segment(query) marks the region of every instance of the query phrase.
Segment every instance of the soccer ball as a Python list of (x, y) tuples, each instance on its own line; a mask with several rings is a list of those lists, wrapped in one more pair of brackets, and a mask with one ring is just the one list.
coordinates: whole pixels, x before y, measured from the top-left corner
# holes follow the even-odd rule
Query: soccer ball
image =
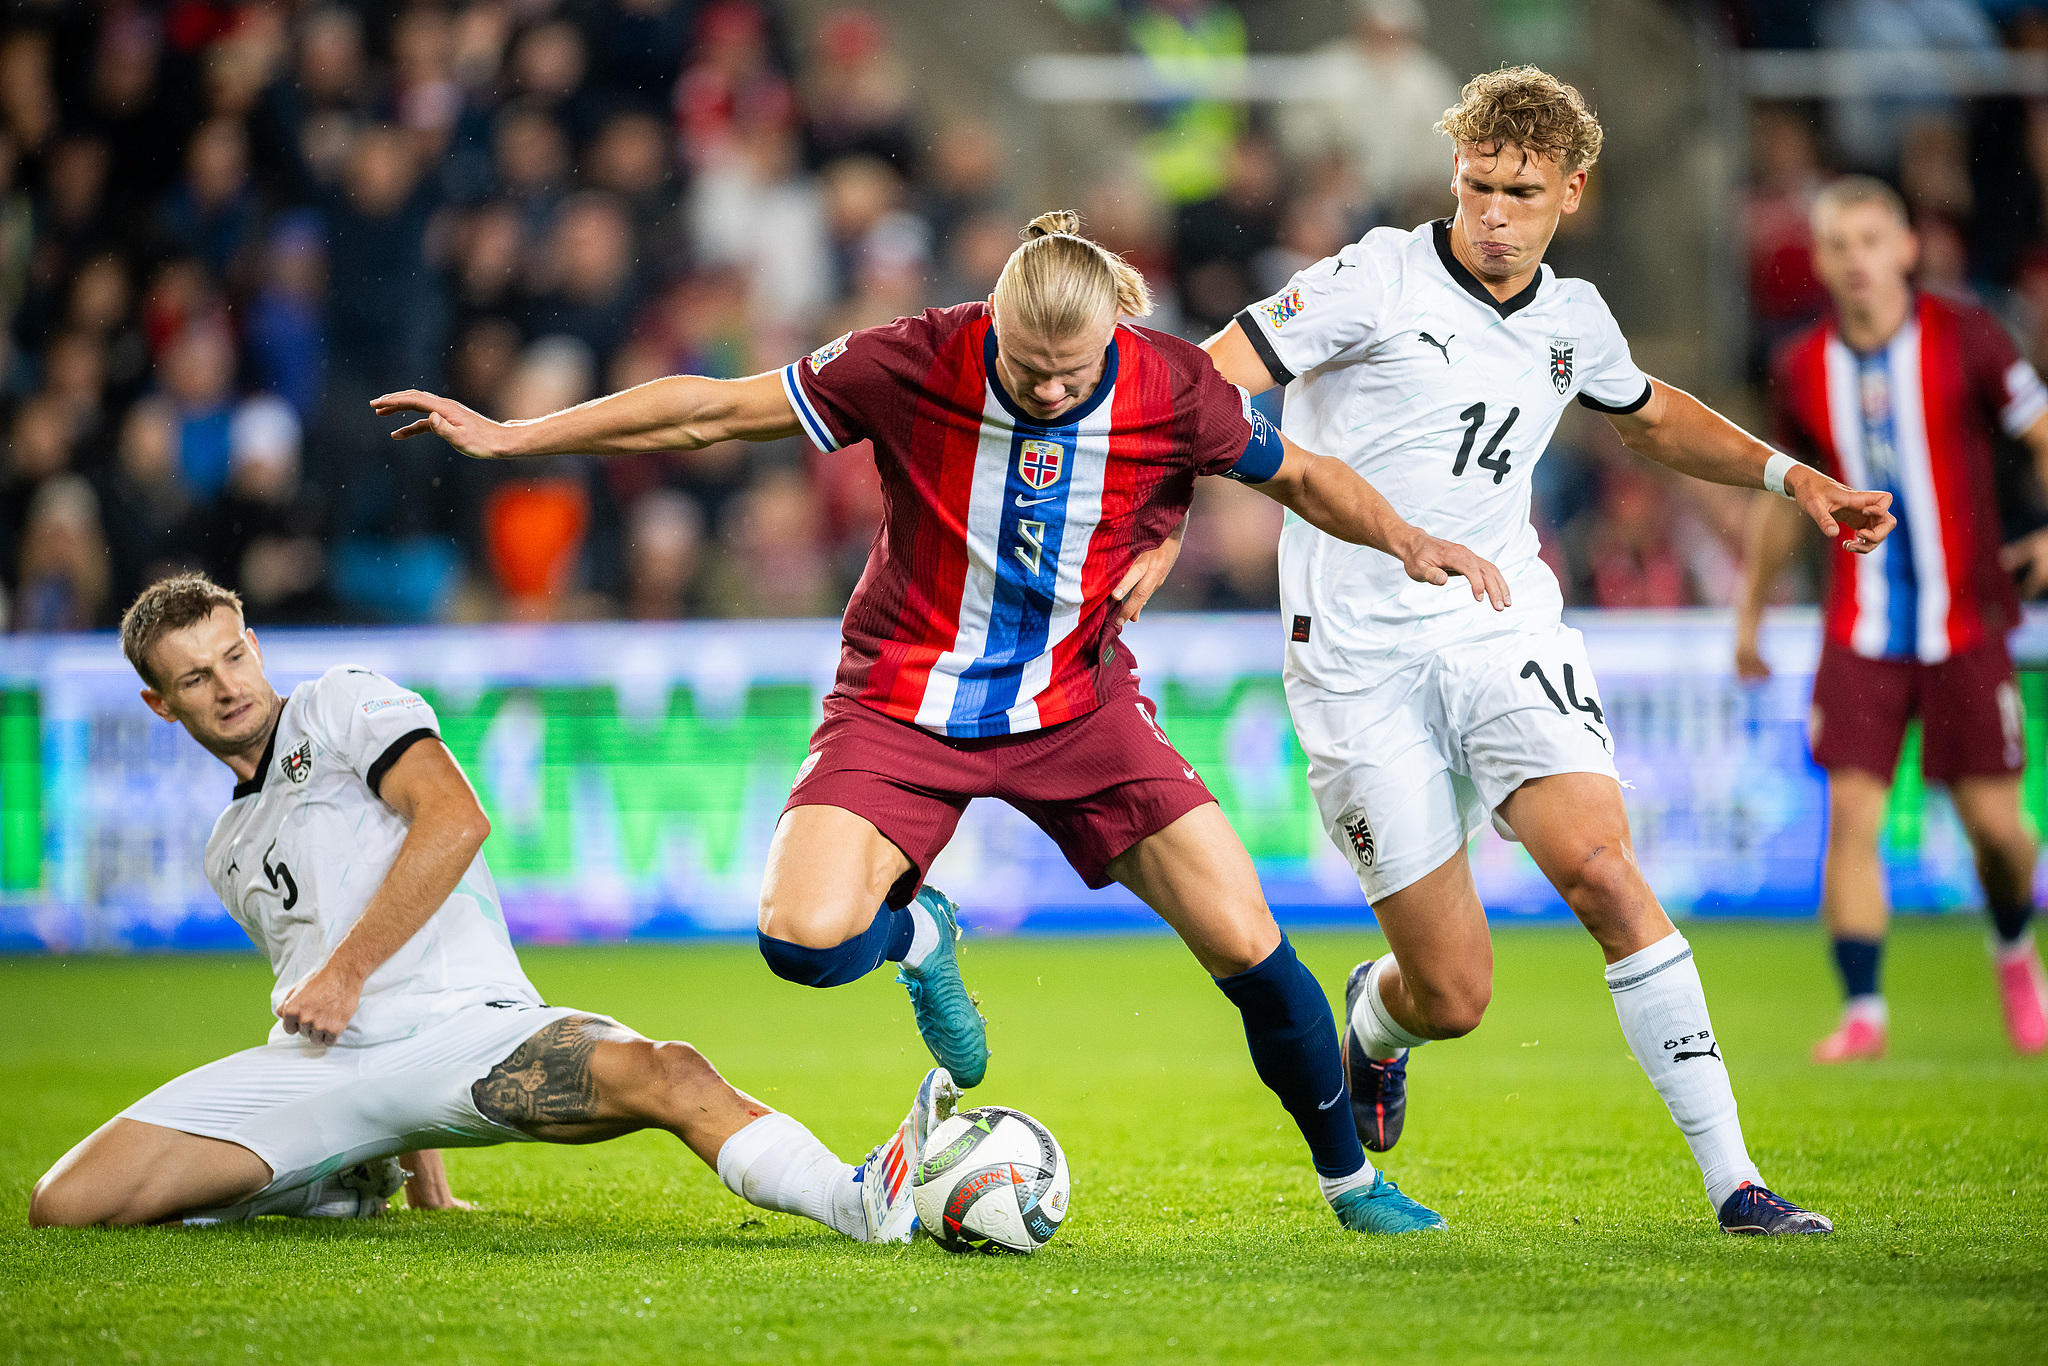
[(949, 1252), (1034, 1252), (1056, 1233), (1068, 1211), (1070, 1180), (1066, 1159), (1055, 1139), (1041, 1123), (1016, 1110), (994, 1105), (959, 1111), (939, 1125), (928, 1138), (912, 1180), (914, 1202), (922, 1228)]

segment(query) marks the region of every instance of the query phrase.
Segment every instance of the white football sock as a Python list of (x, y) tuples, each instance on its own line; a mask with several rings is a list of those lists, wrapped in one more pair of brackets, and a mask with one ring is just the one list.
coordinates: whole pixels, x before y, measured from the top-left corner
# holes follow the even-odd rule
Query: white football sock
[(1317, 1181), (1322, 1194), (1326, 1200), (1334, 1203), (1339, 1197), (1355, 1188), (1371, 1186), (1377, 1178), (1377, 1171), (1368, 1157), (1357, 1171), (1347, 1176), (1336, 1178), (1324, 1177), (1318, 1174)]
[(1385, 1061), (1396, 1057), (1405, 1049), (1420, 1046), (1429, 1041), (1404, 1029), (1394, 1020), (1382, 1000), (1379, 987), (1383, 973), (1395, 964), (1394, 955), (1388, 954), (1375, 961), (1368, 971), (1366, 981), (1352, 1014), (1351, 1023), (1369, 1057), (1376, 1061)]
[(1844, 1021), (1860, 1021), (1882, 1029), (1888, 1026), (1888, 1006), (1882, 994), (1872, 993), (1851, 997), (1845, 1002)]
[(903, 910), (912, 916), (914, 928), (913, 941), (901, 962), (902, 966), (913, 971), (920, 967), (930, 953), (938, 946), (941, 930), (934, 916), (923, 904), (914, 901)]
[(1728, 1073), (1710, 1024), (1703, 990), (1689, 943), (1676, 932), (1605, 969), (1605, 974), (1626, 1041), (1680, 1128), (1699, 1166), (1715, 1212), (1745, 1182), (1763, 1183), (1746, 1150)]
[(756, 1119), (730, 1137), (721, 1147), (716, 1166), (720, 1179), (730, 1191), (758, 1207), (810, 1218), (858, 1240), (866, 1241), (868, 1232), (859, 1183), (854, 1178), (859, 1169), (842, 1162), (793, 1117), (777, 1112)]

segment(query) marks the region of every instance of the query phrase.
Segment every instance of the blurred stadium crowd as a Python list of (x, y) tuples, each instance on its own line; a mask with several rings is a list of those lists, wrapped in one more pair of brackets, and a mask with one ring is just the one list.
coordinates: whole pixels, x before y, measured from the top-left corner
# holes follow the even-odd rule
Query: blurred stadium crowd
[[(928, 107), (883, 9), (799, 9), (759, 0), (12, 0), (0, 29), (0, 416), (0, 620), (15, 632), (103, 628), (143, 584), (170, 566), (196, 565), (243, 592), (257, 623), (835, 614), (858, 574), (880, 510), (872, 467), (858, 448), (826, 461), (800, 442), (659, 456), (507, 466), (464, 461), (433, 440), (391, 445), (365, 400), (396, 387), (436, 387), (500, 419), (532, 416), (671, 372), (739, 376), (778, 365), (842, 331), (986, 293), (1035, 205), (1016, 202), (1019, 133)], [(1412, 224), (1448, 210), (1446, 147), (1431, 128), (1460, 79), (1433, 51), (1418, 0), (1363, 0), (1331, 10), (1331, 40), (1315, 57), (1340, 69), (1356, 98), (1249, 108), (1192, 101), (1148, 109), (1127, 168), (1073, 192), (1094, 234), (1143, 268), (1166, 303), (1155, 323), (1197, 339), (1374, 223)], [(1925, 286), (1978, 296), (2004, 314), (2038, 359), (2048, 344), (2048, 102), (1982, 98), (1851, 109), (1789, 104), (1754, 109), (1746, 232), (1753, 358), (1826, 306), (1805, 254), (1805, 205), (1833, 170), (1875, 170), (1903, 186), (1926, 244)], [(1742, 497), (1680, 497), (1586, 422), (1539, 467), (1538, 514), (1556, 567), (1578, 605), (1673, 606), (1729, 599), (1740, 549)], [(1709, 8), (1732, 42), (1771, 47), (2048, 48), (2048, 11), (1985, 0), (1735, 0)], [(1250, 492), (1210, 479), (1166, 607), (1271, 607), (1278, 510)], [(1245, 15), (1223, 0), (1060, 0), (1065, 17), (1156, 60), (1246, 52)]]

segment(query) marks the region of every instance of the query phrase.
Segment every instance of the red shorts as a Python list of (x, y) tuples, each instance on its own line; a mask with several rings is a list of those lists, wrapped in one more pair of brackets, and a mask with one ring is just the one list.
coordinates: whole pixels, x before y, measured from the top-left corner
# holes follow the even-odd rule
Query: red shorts
[(1891, 782), (1909, 719), (1917, 715), (1922, 720), (1922, 771), (1927, 780), (1946, 783), (1964, 777), (2016, 775), (2025, 766), (2023, 713), (2009, 652), (2000, 637), (1930, 665), (1916, 660), (1868, 659), (1832, 642), (1824, 644), (1815, 681), (1809, 733), (1815, 761), (1825, 769), (1859, 768)]
[(912, 868), (889, 892), (890, 905), (906, 905), (921, 885), (924, 872), (950, 839), (966, 806), (976, 797), (995, 797), (1015, 807), (1048, 834), (1091, 889), (1107, 886), (1109, 862), (1214, 797), (1156, 724), (1153, 704), (1133, 689), (1077, 719), (1023, 735), (967, 739), (949, 739), (832, 693), (785, 810), (812, 805), (838, 806), (868, 819), (911, 860)]

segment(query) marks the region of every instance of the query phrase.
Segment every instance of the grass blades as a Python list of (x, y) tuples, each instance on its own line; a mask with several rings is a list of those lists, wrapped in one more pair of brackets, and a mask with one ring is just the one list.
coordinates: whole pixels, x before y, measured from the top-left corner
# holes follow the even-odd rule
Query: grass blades
[[(972, 1099), (1022, 1107), (1054, 1129), (1074, 1165), (1074, 1213), (1056, 1240), (1035, 1258), (953, 1258), (931, 1245), (866, 1249), (797, 1219), (750, 1210), (666, 1134), (579, 1148), (526, 1145), (449, 1153), (455, 1190), (484, 1208), (346, 1224), (272, 1219), (218, 1230), (28, 1231), (29, 1186), (67, 1147), (162, 1079), (263, 1037), (269, 974), (256, 958), (0, 959), (0, 1097), (0, 1361), (413, 1362), (1442, 1362), (2010, 1362), (2048, 1358), (2048, 1059), (2015, 1059), (2003, 1041), (1979, 924), (1962, 918), (1901, 923), (1888, 956), (1893, 1054), (1881, 1063), (1822, 1070), (1805, 1058), (1836, 1012), (1821, 939), (1810, 925), (1690, 925), (1753, 1152), (1774, 1188), (1837, 1219), (1835, 1237), (1745, 1241), (1717, 1233), (1684, 1145), (1621, 1040), (1591, 940), (1568, 928), (1505, 928), (1498, 933), (1495, 1004), (1477, 1035), (1415, 1054), (1407, 1137), (1381, 1165), (1452, 1222), (1448, 1234), (1379, 1240), (1341, 1233), (1319, 1197), (1293, 1125), (1252, 1074), (1235, 1012), (1171, 938), (968, 941), (962, 965), (990, 1020), (993, 1063)], [(898, 1122), (927, 1064), (902, 993), (885, 974), (827, 993), (775, 980), (746, 945), (529, 950), (526, 965), (549, 1001), (610, 1013), (650, 1035), (693, 1041), (732, 1079), (855, 1160)], [(1348, 966), (1382, 947), (1370, 934), (1301, 934), (1296, 947), (1336, 998)]]

